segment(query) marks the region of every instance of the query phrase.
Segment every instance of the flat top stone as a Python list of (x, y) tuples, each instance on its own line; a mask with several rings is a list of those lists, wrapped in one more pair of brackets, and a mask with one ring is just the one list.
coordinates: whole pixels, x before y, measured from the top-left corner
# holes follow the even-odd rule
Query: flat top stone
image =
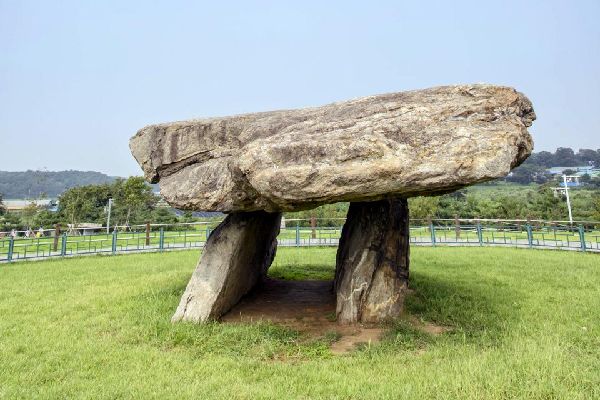
[(511, 88), (484, 84), (435, 87), (429, 89), (370, 96), (313, 108), (265, 112), (151, 125), (141, 129), (130, 140), (131, 151), (150, 182), (160, 182), (161, 194), (170, 205), (183, 209), (230, 212), (237, 211), (286, 211), (312, 208), (322, 204), (343, 201), (368, 201), (391, 197), (441, 194), (472, 184), (502, 177), (528, 157), (534, 147), (527, 129), (535, 118), (531, 102), (522, 94)]

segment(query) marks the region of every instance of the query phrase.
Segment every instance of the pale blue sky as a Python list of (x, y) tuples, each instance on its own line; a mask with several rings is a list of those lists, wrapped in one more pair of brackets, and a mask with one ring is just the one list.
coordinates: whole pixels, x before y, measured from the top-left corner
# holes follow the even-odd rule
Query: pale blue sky
[(128, 138), (144, 125), (182, 119), (317, 105), (365, 95), (457, 83), (484, 82), (514, 86), (533, 101), (538, 118), (532, 130), (538, 152), (562, 146), (600, 149), (600, 1), (482, 1), (464, 2), (338, 1), (255, 2), (129, 1), (44, 1), (0, 0), (0, 170), (18, 170), (42, 168), (96, 170), (115, 175), (141, 174), (128, 150)]

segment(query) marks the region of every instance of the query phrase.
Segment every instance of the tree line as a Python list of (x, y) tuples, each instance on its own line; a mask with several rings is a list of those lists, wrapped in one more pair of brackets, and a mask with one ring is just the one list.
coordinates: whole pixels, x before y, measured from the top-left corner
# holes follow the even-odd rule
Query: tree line
[(131, 225), (142, 224), (148, 221), (155, 223), (174, 223), (178, 221), (177, 216), (168, 208), (157, 206), (161, 198), (153, 193), (151, 186), (146, 183), (142, 177), (131, 177), (127, 179), (117, 178), (111, 183), (96, 184), (74, 187), (62, 193), (58, 198), (58, 211), (52, 211), (38, 207), (33, 202), (19, 213), (7, 213), (0, 195), (0, 231), (15, 229), (21, 230), (40, 227), (49, 228), (57, 224), (76, 226), (82, 223), (89, 223), (106, 224), (107, 218), (107, 206), (110, 198), (114, 200), (111, 210), (111, 225)]
[[(512, 170), (511, 172), (504, 180), (511, 182), (523, 184), (535, 183), (542, 184), (550, 181), (552, 177), (547, 171), (548, 168), (557, 167), (574, 167), (571, 171), (566, 171), (567, 175), (575, 173), (575, 167), (584, 166), (591, 166), (596, 168), (600, 168), (600, 150), (580, 149), (576, 154), (573, 149), (565, 147), (560, 147), (554, 153), (547, 151), (535, 152), (520, 166)], [(600, 177), (593, 177), (583, 175), (582, 181), (592, 186), (600, 188)]]
[(547, 151), (534, 152), (525, 162), (525, 164), (537, 165), (548, 168), (555, 167), (571, 167), (592, 165), (600, 168), (600, 149), (595, 150), (589, 149), (580, 149), (576, 154), (573, 149), (566, 147), (559, 147), (554, 153)]
[[(418, 197), (409, 199), (409, 207), (412, 219), (425, 219), (434, 218), (449, 219), (457, 217), (475, 219), (536, 219), (541, 220), (564, 221), (568, 220), (568, 211), (565, 195), (554, 191), (553, 186), (545, 184), (528, 188), (513, 187), (513, 190), (499, 191), (490, 190), (479, 194), (479, 190), (463, 189), (453, 193), (436, 197)], [(600, 221), (600, 190), (571, 190), (570, 194), (574, 220)]]
[[(525, 186), (503, 183), (497, 183), (493, 185), (485, 184), (466, 188), (440, 196), (428, 196), (409, 198), (410, 219), (415, 220), (464, 218), (473, 219), (532, 219), (562, 221), (568, 220), (568, 211), (565, 195), (554, 190), (559, 182), (550, 182), (545, 184)], [(322, 206), (316, 209), (284, 214), (287, 219), (302, 219), (297, 222), (300, 226), (309, 226), (311, 217), (317, 218), (319, 226), (340, 226), (346, 216), (348, 208), (348, 203), (337, 203)], [(600, 221), (600, 189), (596, 188), (570, 190), (570, 195), (574, 220)]]

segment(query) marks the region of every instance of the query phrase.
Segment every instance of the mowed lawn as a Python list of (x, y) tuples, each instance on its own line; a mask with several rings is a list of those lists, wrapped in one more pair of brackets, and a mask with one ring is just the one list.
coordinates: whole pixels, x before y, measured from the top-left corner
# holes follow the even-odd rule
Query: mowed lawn
[[(293, 398), (370, 399), (494, 399), (515, 398), (538, 399), (600, 399), (600, 255), (571, 252), (491, 248), (411, 248), (411, 293), (405, 312), (423, 321), (452, 328), (440, 335), (425, 334), (404, 319), (390, 325), (382, 343), (362, 346), (348, 355), (334, 356), (328, 348), (336, 336), (323, 331), (323, 337), (310, 337), (272, 324), (170, 324), (170, 319), (197, 260), (199, 251), (90, 257), (0, 265), (0, 398), (114, 398), (281, 399)], [(335, 248), (281, 248), (270, 272), (275, 277), (293, 279), (332, 278), (335, 259)]]

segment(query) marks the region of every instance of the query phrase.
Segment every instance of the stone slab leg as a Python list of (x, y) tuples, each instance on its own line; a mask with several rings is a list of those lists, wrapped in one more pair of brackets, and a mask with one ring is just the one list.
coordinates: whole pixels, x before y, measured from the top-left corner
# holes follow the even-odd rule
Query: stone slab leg
[(243, 295), (250, 291), (258, 281), (264, 277), (275, 256), (277, 244), (276, 238), (280, 228), (281, 213), (269, 213), (262, 211), (229, 214), (210, 236), (205, 246), (203, 253), (182, 297), (179, 305), (172, 318), (173, 322), (184, 320), (185, 321), (201, 322), (217, 319), (235, 305)]
[(399, 316), (403, 305), (403, 300), (408, 288), (409, 266), (409, 216), (407, 200), (403, 198), (370, 202), (354, 202), (350, 203), (347, 219), (343, 229), (337, 254), (335, 283), (336, 297), (336, 311), (338, 322), (344, 324), (360, 322), (377, 322)]

